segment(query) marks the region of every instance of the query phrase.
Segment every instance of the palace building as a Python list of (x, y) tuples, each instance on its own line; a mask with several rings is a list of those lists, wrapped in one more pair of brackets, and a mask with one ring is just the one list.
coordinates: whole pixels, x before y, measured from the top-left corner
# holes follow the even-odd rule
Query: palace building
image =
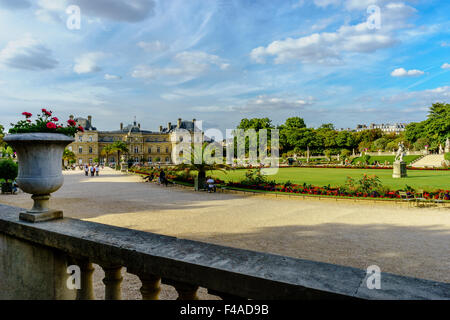
[(141, 125), (135, 121), (131, 124), (125, 126), (121, 122), (119, 130), (109, 131), (100, 131), (93, 126), (92, 115), (86, 118), (70, 116), (79, 125), (84, 128), (84, 132), (77, 133), (75, 137), (75, 141), (68, 146), (69, 150), (75, 153), (78, 165), (83, 164), (90, 164), (98, 162), (102, 164), (106, 163), (113, 164), (120, 162), (117, 152), (107, 155), (102, 151), (105, 146), (110, 145), (116, 141), (122, 141), (126, 143), (129, 151), (127, 158), (132, 159), (134, 163), (147, 163), (152, 164), (156, 163), (169, 164), (173, 163), (172, 154), (175, 145), (178, 141), (182, 141), (183, 137), (187, 130), (192, 137), (194, 132), (199, 132), (200, 130), (196, 125), (196, 120), (188, 121), (183, 121), (180, 117), (175, 125), (168, 121), (167, 127), (160, 126), (158, 131), (141, 130)]

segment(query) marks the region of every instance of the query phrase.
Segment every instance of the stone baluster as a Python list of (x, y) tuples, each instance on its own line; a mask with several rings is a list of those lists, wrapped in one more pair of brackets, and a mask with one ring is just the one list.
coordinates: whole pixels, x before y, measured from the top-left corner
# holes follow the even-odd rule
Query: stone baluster
[(105, 285), (105, 300), (121, 300), (121, 283), (123, 279), (121, 274), (122, 268), (121, 266), (102, 266), (105, 273), (105, 278), (104, 276), (103, 282)]
[(234, 301), (245, 300), (249, 300), (246, 298), (241, 297), (234, 295), (225, 293), (209, 289), (208, 290), (208, 294), (214, 295), (219, 297), (223, 300)]
[(82, 258), (77, 258), (73, 257), (68, 259), (69, 264), (78, 266), (80, 269), (80, 287), (77, 291), (76, 300), (93, 300), (95, 299), (93, 287), (93, 280), (92, 280), (94, 269), (93, 265), (89, 261), (88, 259)]
[(185, 283), (166, 279), (161, 280), (165, 284), (173, 286), (176, 290), (179, 296), (178, 296), (177, 300), (199, 300), (197, 293), (199, 286)]
[(139, 278), (142, 283), (140, 290), (143, 300), (158, 300), (159, 298), (159, 294), (161, 290), (160, 286), (161, 278), (157, 276), (151, 275), (138, 275)]

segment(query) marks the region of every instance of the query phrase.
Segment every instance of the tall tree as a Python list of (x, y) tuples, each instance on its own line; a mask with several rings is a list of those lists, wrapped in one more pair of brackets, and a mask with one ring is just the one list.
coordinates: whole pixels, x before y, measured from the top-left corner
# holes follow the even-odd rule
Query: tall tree
[(118, 156), (118, 163), (120, 163), (120, 158), (121, 154), (128, 154), (129, 152), (129, 150), (126, 143), (122, 141), (114, 141), (112, 145), (112, 150), (113, 152), (117, 152)]
[(4, 134), (4, 128), (0, 123), (0, 147), (4, 147), (5, 144), (3, 140)]
[(113, 153), (114, 152), (114, 148), (112, 144), (108, 144), (110, 145), (106, 145), (101, 151), (101, 154), (105, 156), (106, 157), (106, 161), (105, 164), (108, 165), (109, 159), (109, 155)]

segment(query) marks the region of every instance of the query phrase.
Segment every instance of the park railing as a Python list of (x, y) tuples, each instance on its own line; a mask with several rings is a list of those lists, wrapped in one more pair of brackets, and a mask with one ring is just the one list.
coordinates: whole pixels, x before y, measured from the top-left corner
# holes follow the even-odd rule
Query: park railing
[[(173, 286), (182, 300), (198, 300), (197, 291), (199, 287), (207, 288), (209, 293), (227, 299), (450, 299), (450, 284), (384, 273), (380, 274), (380, 289), (369, 289), (367, 283), (370, 276), (365, 270), (350, 267), (222, 246), (85, 221), (67, 218), (39, 223), (30, 223), (19, 220), (19, 208), (0, 205), (0, 289), (0, 299), (94, 299), (92, 280), (93, 263), (100, 265), (105, 272), (105, 299), (121, 299), (122, 268), (138, 276), (142, 284), (140, 291), (143, 299), (158, 299), (161, 283)], [(68, 276), (67, 267), (77, 265), (81, 272), (81, 289), (72, 291), (67, 288)]]

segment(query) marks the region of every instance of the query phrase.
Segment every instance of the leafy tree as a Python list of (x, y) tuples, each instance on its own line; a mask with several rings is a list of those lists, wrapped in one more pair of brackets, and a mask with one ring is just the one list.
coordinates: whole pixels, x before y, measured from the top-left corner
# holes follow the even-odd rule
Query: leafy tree
[(118, 156), (118, 163), (120, 163), (121, 157), (120, 159), (121, 154), (128, 154), (129, 152), (128, 148), (126, 143), (122, 141), (115, 141), (112, 145), (112, 150), (113, 152), (117, 152)]
[(197, 171), (197, 175), (199, 186), (200, 187), (204, 186), (206, 178), (206, 172), (208, 171), (219, 170), (224, 171), (230, 167), (225, 164), (221, 164), (215, 163), (209, 164), (205, 162), (206, 147), (208, 146), (208, 143), (203, 143), (202, 147), (201, 149), (195, 148), (192, 144), (191, 148), (192, 152), (190, 152), (190, 159), (184, 159), (189, 161), (185, 161), (175, 166), (175, 169), (179, 171), (187, 171), (185, 172), (193, 171)]
[(76, 157), (75, 153), (67, 149), (65, 149), (63, 153), (62, 159), (63, 163), (63, 167), (66, 160), (69, 164), (75, 163), (76, 161)]
[(4, 128), (1, 124), (0, 126), (0, 148), (5, 146), (5, 142), (3, 141), (4, 133)]
[(326, 124), (322, 124), (319, 129), (322, 129), (335, 130), (335, 128), (333, 124), (332, 123), (328, 123)]
[(101, 154), (105, 156), (106, 160), (106, 163), (104, 164), (108, 165), (109, 159), (109, 155), (115, 152), (114, 148), (112, 144), (108, 144), (101, 150)]
[(250, 119), (244, 118), (237, 127), (238, 129), (242, 129), (246, 130), (249, 129), (256, 129), (254, 130), (258, 131), (261, 129), (271, 129), (275, 127), (272, 125), (272, 121), (268, 118), (254, 118)]
[(342, 149), (340, 153), (340, 155), (343, 159), (347, 159), (350, 158), (351, 154), (351, 152), (347, 149)]
[(439, 145), (445, 143), (446, 138), (450, 136), (450, 104), (438, 103), (434, 103), (430, 108), (427, 120), (421, 122), (409, 124), (406, 128), (405, 138), (411, 143), (415, 143), (419, 138), (428, 138), (430, 143), (430, 150), (437, 149)]
[(10, 159), (0, 160), (0, 179), (2, 179), (6, 181), (6, 182), (14, 180), (17, 177), (18, 173), (18, 165), (12, 160)]
[(429, 139), (425, 137), (423, 137), (418, 139), (417, 139), (415, 143), (414, 144), (414, 149), (417, 150), (424, 150), (426, 145), (430, 145)]

